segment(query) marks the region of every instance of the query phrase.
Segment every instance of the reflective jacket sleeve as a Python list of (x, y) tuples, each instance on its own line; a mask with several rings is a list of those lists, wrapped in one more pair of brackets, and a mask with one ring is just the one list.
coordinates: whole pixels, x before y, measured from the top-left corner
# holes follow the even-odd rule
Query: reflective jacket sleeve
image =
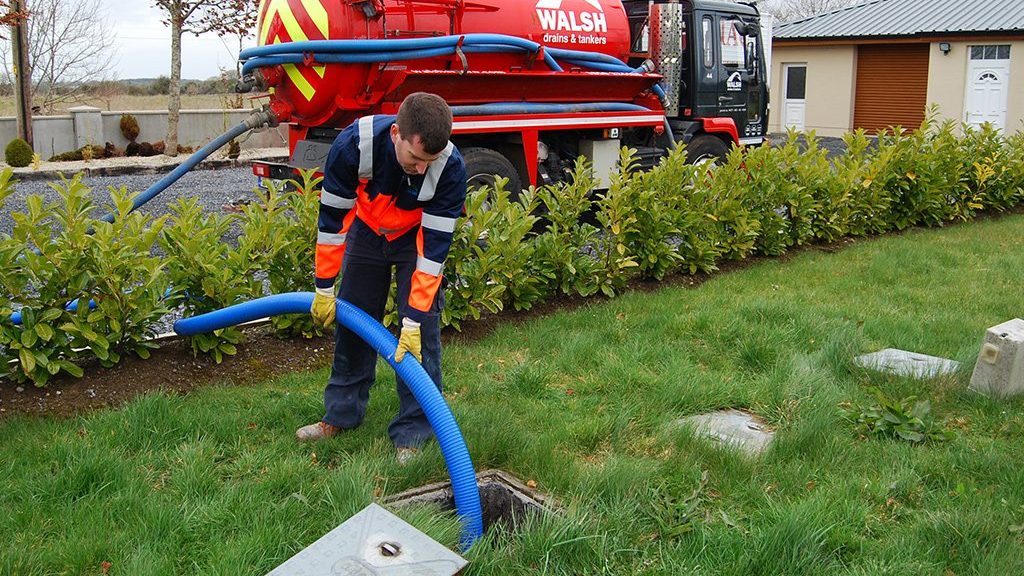
[(333, 286), (340, 270), (345, 248), (346, 235), (355, 216), (356, 192), (359, 184), (358, 175), (359, 152), (358, 148), (359, 134), (357, 125), (354, 123), (341, 132), (332, 145), (327, 158), (320, 200), (318, 220), (318, 231), (315, 256), (315, 285), (319, 288), (327, 288)]
[(422, 321), (431, 309), (441, 285), (444, 265), (450, 250), (457, 221), (463, 211), (467, 190), (467, 180), (465, 166), (460, 155), (456, 153), (451, 156), (437, 184), (434, 197), (423, 209), (421, 225), (417, 235), (417, 265), (412, 277), (408, 302), (402, 311), (403, 315), (415, 321)]

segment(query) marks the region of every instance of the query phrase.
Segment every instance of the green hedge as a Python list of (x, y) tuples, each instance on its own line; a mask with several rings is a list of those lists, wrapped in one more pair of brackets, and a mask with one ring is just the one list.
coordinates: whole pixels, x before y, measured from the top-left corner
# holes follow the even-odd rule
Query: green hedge
[[(446, 266), (447, 302), (442, 323), (458, 328), (462, 321), (509, 309), (524, 310), (558, 295), (616, 295), (634, 278), (658, 280), (671, 273), (713, 272), (721, 262), (757, 255), (780, 255), (795, 246), (966, 220), (983, 211), (1003, 211), (1018, 205), (1024, 196), (1024, 132), (1007, 138), (989, 128), (959, 132), (955, 124), (927, 122), (914, 132), (893, 132), (874, 141), (860, 131), (845, 135), (847, 153), (831, 160), (812, 135), (790, 134), (782, 146), (732, 150), (723, 164), (716, 167), (688, 165), (680, 148), (650, 171), (639, 172), (633, 152), (623, 148), (619, 171), (607, 192), (595, 197), (593, 170), (581, 159), (576, 164), (572, 182), (527, 191), (513, 202), (500, 181), (496, 189), (471, 193)], [(242, 213), (225, 215), (203, 211), (195, 199), (175, 203), (170, 216), (154, 219), (142, 213), (125, 214), (133, 196), (123, 189), (110, 191), (110, 206), (94, 207), (79, 177), (54, 184), (61, 200), (47, 206), (40, 197), (29, 198), (27, 212), (13, 214), (13, 235), (0, 238), (0, 376), (41, 385), (60, 372), (81, 375), (80, 361), (93, 357), (105, 366), (117, 363), (126, 353), (148, 357), (155, 324), (168, 310), (182, 306), (186, 315), (199, 314), (265, 294), (311, 289), (319, 181), (307, 177), (296, 184), (301, 193), (259, 192)], [(243, 332), (234, 328), (191, 338), (193, 351), (220, 359), (234, 353)], [(307, 316), (274, 318), (273, 325), (283, 337), (312, 336), (317, 331)], [(0, 172), (0, 207), (12, 190), (11, 171)], [(95, 310), (66, 311), (65, 303), (75, 300), (98, 302)], [(111, 225), (94, 219), (100, 207), (120, 214)], [(5, 320), (14, 309), (26, 309), (22, 327)], [(224, 240), (233, 224), (242, 230), (236, 242)]]

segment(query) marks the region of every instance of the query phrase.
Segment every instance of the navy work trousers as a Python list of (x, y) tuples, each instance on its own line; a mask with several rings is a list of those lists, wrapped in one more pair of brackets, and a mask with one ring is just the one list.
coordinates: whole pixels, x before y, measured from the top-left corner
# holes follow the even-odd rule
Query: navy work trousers
[[(390, 242), (383, 236), (379, 236), (357, 217), (348, 232), (342, 266), (339, 297), (364, 311), (380, 322), (383, 317), (391, 285), (393, 270), (397, 289), (396, 301), (401, 311), (407, 303), (418, 254), (416, 247), (417, 228)], [(363, 422), (371, 388), (375, 380), (377, 354), (363, 339), (350, 330), (338, 325), (335, 337), (335, 350), (331, 374), (324, 392), (325, 415), (323, 422), (344, 429), (355, 428)], [(389, 425), (388, 432), (395, 447), (415, 447), (432, 438), (433, 431), (419, 403), (403, 381), (397, 378), (399, 412)], [(439, 291), (428, 318), (421, 322), (423, 368), (441, 390), (441, 352), (439, 318), (444, 301), (443, 293)]]

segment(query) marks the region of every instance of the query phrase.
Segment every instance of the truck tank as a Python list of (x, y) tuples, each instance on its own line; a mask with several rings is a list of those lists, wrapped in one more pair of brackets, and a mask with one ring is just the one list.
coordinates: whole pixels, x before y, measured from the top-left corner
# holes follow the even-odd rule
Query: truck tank
[[(629, 57), (630, 39), (626, 11), (618, 0), (261, 0), (257, 32), (259, 47), (291, 42), (330, 40), (408, 40), (487, 33), (518, 37), (552, 48), (596, 52), (624, 61)], [(292, 121), (305, 126), (338, 125), (364, 112), (385, 112), (407, 93), (422, 88), (439, 94), (452, 104), (523, 100), (561, 102), (628, 99), (645, 87), (631, 82), (610, 88), (595, 81), (591, 83), (553, 81), (554, 73), (538, 55), (521, 52), (480, 53), (468, 50), (450, 55), (365, 63), (321, 63), (311, 53), (301, 62), (260, 69), (273, 101)]]

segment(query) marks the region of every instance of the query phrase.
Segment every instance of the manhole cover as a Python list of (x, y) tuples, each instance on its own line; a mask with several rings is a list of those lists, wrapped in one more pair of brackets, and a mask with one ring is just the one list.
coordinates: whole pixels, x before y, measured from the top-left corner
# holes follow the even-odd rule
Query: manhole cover
[(773, 440), (774, 432), (762, 421), (757, 416), (738, 410), (730, 409), (716, 412), (691, 416), (676, 421), (679, 424), (692, 426), (696, 434), (740, 449), (752, 455), (757, 455), (767, 450)]
[[(558, 507), (550, 497), (541, 494), (506, 472), (492, 469), (480, 472), (476, 476), (480, 494), (484, 532), (499, 522), (509, 529), (514, 529), (530, 514), (549, 514), (557, 511)], [(441, 482), (416, 488), (385, 498), (383, 503), (392, 507), (410, 504), (431, 504), (439, 506), (443, 511), (454, 510), (454, 499), (450, 482)]]

